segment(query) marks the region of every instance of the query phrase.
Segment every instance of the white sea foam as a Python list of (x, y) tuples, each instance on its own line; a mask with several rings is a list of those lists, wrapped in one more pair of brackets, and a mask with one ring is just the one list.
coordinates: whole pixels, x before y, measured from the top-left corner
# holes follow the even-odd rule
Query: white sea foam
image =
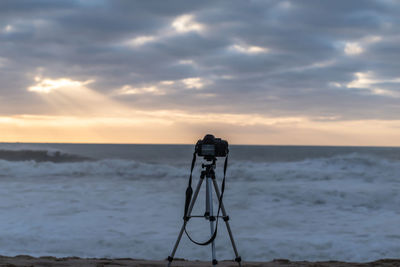
[[(182, 222), (184, 196), (189, 166), (182, 167), (165, 164), (152, 164), (129, 160), (106, 160), (62, 163), (27, 161), (0, 161), (0, 242), (1, 254), (8, 255), (20, 254), (93, 257), (129, 257), (151, 259), (164, 259), (170, 254)], [(325, 158), (311, 159), (293, 162), (258, 163), (241, 161), (231, 162), (228, 169), (227, 187), (224, 199), (239, 252), (245, 260), (261, 261), (276, 258), (288, 258), (294, 260), (329, 260), (368, 261), (382, 258), (399, 257), (400, 245), (400, 232), (398, 225), (400, 218), (400, 166), (399, 162), (362, 154), (353, 153)], [(175, 257), (209, 260), (211, 253), (209, 247), (200, 247), (193, 245), (184, 236)], [(222, 220), (217, 241), (217, 259), (234, 258)], [(191, 219), (188, 229), (196, 239), (205, 240), (209, 231), (209, 225), (204, 219)], [(204, 214), (204, 193), (202, 190), (193, 213)], [(217, 167), (218, 182), (221, 182), (222, 166)], [(194, 185), (198, 181), (199, 168), (195, 168)]]
[(26, 150), (29, 151), (41, 151), (45, 150), (49, 152), (49, 154), (60, 152), (62, 153), (63, 152), (59, 149), (54, 148), (49, 145), (45, 145), (41, 144), (40, 145), (36, 144), (22, 143), (0, 143), (0, 150), (20, 151)]

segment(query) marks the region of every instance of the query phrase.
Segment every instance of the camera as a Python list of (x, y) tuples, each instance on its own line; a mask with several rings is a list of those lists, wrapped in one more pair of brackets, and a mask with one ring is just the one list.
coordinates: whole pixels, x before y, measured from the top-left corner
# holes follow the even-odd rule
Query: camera
[(202, 156), (206, 159), (212, 159), (216, 157), (226, 157), (229, 151), (228, 146), (228, 142), (225, 140), (220, 139), (222, 138), (216, 138), (212, 135), (211, 134), (207, 134), (202, 140), (198, 140), (195, 147), (195, 152), (196, 152), (198, 156)]

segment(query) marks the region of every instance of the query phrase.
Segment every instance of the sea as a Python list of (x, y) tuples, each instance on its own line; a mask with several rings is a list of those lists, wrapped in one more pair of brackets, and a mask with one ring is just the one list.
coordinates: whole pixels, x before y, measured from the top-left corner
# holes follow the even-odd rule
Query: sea
[[(128, 258), (163, 260), (170, 255), (183, 222), (184, 204), (194, 145), (57, 144), (0, 143), (0, 254), (10, 256), (22, 254), (36, 256), (116, 258)], [(322, 261), (331, 260), (363, 262), (386, 258), (400, 258), (400, 147), (272, 146), (231, 145), (223, 201), (230, 219), (230, 224), (240, 256), (246, 261), (268, 261), (279, 258), (294, 260)], [(211, 260), (211, 246), (195, 246), (184, 234), (174, 257), (196, 260)], [(217, 260), (235, 259), (224, 221), (220, 219), (215, 243)], [(210, 238), (210, 224), (203, 218), (192, 218), (186, 228), (194, 239), (201, 242)], [(205, 211), (205, 186), (202, 186), (192, 214), (202, 216)], [(197, 185), (204, 160), (198, 157), (193, 174), (193, 186)], [(221, 187), (224, 158), (218, 158), (215, 171), (217, 182)], [(214, 194), (214, 212), (217, 204)]]

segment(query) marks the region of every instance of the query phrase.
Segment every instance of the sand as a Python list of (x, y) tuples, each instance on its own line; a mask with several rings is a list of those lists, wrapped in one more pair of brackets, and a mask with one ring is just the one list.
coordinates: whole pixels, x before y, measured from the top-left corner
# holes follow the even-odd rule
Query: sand
[[(9, 267), (20, 266), (39, 266), (43, 267), (56, 266), (78, 266), (111, 267), (132, 266), (139, 267), (166, 266), (168, 261), (160, 261), (140, 260), (124, 258), (125, 259), (86, 259), (74, 257), (61, 258), (49, 257), (41, 257), (37, 258), (23, 255), (12, 257), (0, 256), (0, 267), (5, 266)], [(255, 266), (276, 267), (291, 267), (295, 266), (306, 267), (332, 267), (367, 266), (391, 267), (396, 266), (400, 266), (400, 259), (385, 259), (373, 262), (365, 263), (350, 263), (334, 261), (321, 262), (291, 261), (283, 259), (280, 259), (269, 262), (244, 262), (241, 266), (257, 267)], [(181, 260), (175, 260), (171, 266), (194, 266), (198, 267), (205, 266), (212, 266), (210, 262), (191, 261)], [(226, 267), (230, 266), (234, 267), (238, 266), (236, 262), (228, 261), (220, 261), (217, 266)]]

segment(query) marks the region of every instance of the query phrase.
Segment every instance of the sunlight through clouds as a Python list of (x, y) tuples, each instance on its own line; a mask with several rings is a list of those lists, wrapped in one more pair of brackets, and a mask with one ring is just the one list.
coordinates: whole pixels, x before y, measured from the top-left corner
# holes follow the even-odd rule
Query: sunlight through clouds
[(32, 86), (28, 87), (28, 91), (40, 93), (48, 93), (64, 88), (72, 88), (81, 87), (93, 82), (93, 80), (89, 80), (84, 82), (76, 81), (67, 78), (53, 79), (43, 79), (39, 76), (35, 77), (36, 84)]
[(111, 116), (125, 113), (127, 109), (122, 105), (107, 96), (87, 87), (90, 84), (94, 82), (94, 80), (79, 81), (68, 78), (43, 78), (39, 76), (35, 76), (35, 84), (27, 88), (28, 91), (38, 94), (49, 109), (49, 114), (53, 113), (59, 115), (71, 114), (78, 115), (102, 115), (107, 114)]

